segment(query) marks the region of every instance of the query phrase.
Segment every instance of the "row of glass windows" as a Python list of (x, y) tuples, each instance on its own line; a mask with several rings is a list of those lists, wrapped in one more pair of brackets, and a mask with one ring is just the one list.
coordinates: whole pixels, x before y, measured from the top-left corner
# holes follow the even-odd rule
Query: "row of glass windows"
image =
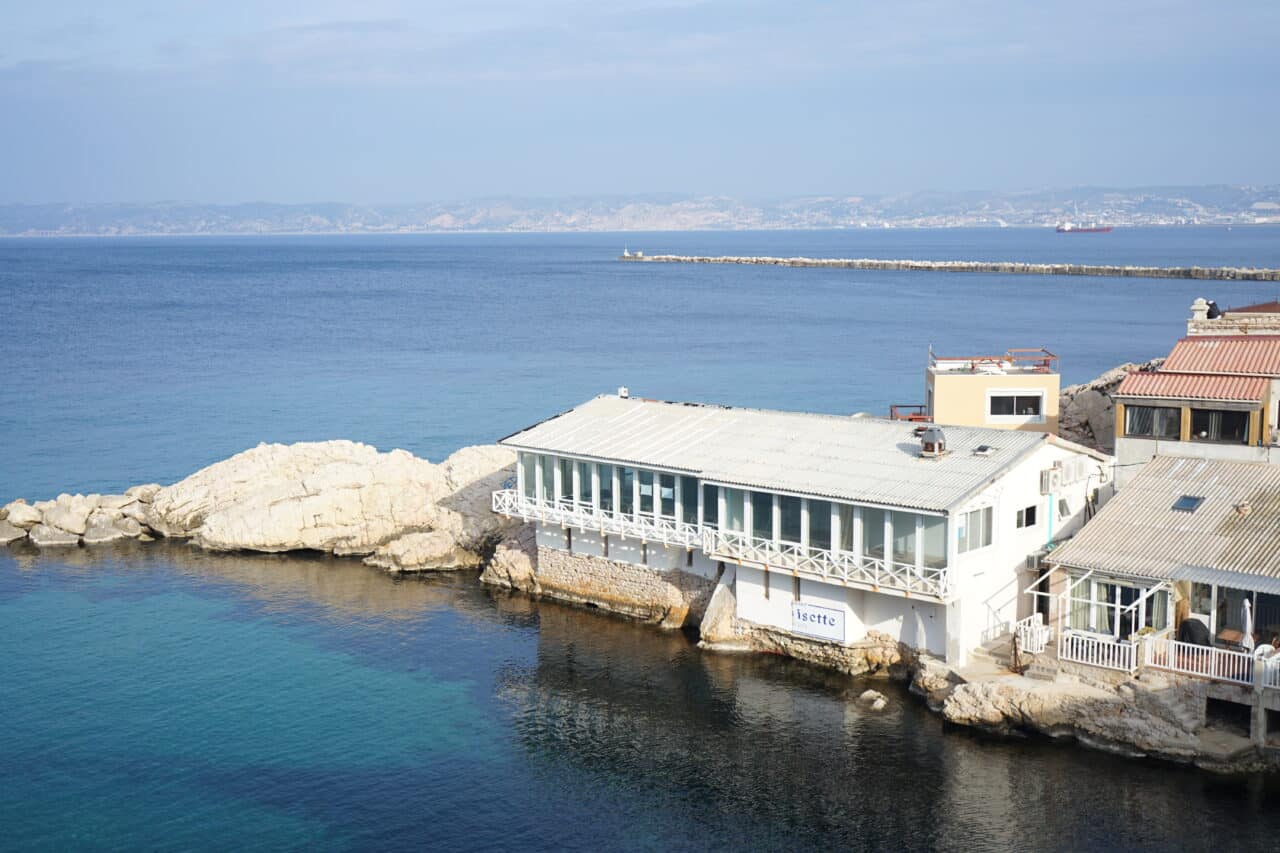
[[(938, 568), (946, 566), (947, 525), (944, 517), (869, 507), (705, 484), (699, 489), (696, 478), (601, 463), (592, 463), (521, 453), (519, 467), (520, 488), (525, 497), (566, 504), (585, 504), (609, 514), (657, 517), (736, 532), (748, 532), (756, 539), (805, 545), (813, 549), (857, 552), (869, 557)], [(991, 544), (991, 508), (962, 516), (960, 548), (964, 552)]]
[(1088, 579), (1078, 582), (1072, 577), (1068, 622), (1072, 629), (1105, 634), (1124, 640), (1144, 627), (1162, 630), (1169, 625), (1169, 595), (1163, 590), (1144, 596), (1145, 589), (1120, 583)]
[[(1192, 408), (1191, 413), (1191, 427), (1190, 436), (1192, 440), (1231, 443), (1248, 443), (1250, 412), (1242, 411)], [(1125, 435), (1130, 436), (1178, 440), (1181, 434), (1181, 409), (1174, 407), (1163, 407), (1128, 405), (1125, 409)]]

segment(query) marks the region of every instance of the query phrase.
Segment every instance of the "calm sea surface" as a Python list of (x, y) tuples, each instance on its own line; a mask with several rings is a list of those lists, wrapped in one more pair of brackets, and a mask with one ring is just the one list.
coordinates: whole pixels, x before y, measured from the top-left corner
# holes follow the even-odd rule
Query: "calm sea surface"
[[(209, 556), (173, 543), (65, 553), (0, 550), (0, 848), (589, 849), (1274, 849), (1280, 830), (1280, 783), (1260, 778), (1224, 780), (1160, 763), (1126, 760), (1042, 741), (1003, 742), (950, 730), (891, 685), (889, 711), (870, 714), (849, 701), (867, 685), (782, 659), (703, 655), (684, 638), (584, 611), (481, 590), (472, 575), (400, 582), (351, 562), (314, 558)], [(890, 402), (919, 402), (927, 345), (945, 354), (1043, 345), (1060, 354), (1066, 382), (1084, 380), (1117, 363), (1165, 354), (1200, 294), (1227, 306), (1276, 298), (1275, 285), (618, 264), (621, 245), (661, 252), (1280, 266), (1280, 228), (1141, 230), (1070, 236), (1020, 230), (253, 239), (0, 241), (0, 501), (169, 481), (258, 442), (346, 437), (437, 458), (464, 444), (485, 442), (623, 383), (641, 395), (832, 412), (883, 411)]]

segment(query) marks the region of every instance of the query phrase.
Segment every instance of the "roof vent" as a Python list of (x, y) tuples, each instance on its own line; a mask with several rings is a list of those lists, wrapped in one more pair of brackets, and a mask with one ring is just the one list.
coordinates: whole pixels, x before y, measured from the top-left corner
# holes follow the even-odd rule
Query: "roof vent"
[(943, 455), (947, 452), (944, 432), (939, 426), (928, 426), (920, 432), (921, 450), (921, 456), (935, 458)]
[(629, 398), (629, 388), (626, 386), (620, 386), (618, 389), (617, 394), (619, 398), (625, 399)]
[(990, 445), (982, 444), (973, 449), (973, 455), (987, 457), (991, 456), (995, 452), (996, 448)]
[(1247, 517), (1251, 512), (1251, 506), (1250, 501), (1246, 500), (1239, 503), (1235, 504), (1233, 508), (1240, 517)]

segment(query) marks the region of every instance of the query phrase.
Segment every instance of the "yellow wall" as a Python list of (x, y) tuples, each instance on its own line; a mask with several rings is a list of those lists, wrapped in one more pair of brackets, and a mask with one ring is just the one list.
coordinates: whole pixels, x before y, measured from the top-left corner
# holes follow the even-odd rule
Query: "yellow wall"
[[(1004, 375), (935, 373), (928, 370), (926, 377), (927, 386), (933, 390), (933, 420), (940, 424), (1026, 430), (1040, 432), (1058, 432), (1060, 378), (1058, 374), (1038, 374)], [(988, 391), (1005, 391), (1038, 390), (1043, 392), (1043, 423), (1017, 424), (993, 422), (988, 417)]]

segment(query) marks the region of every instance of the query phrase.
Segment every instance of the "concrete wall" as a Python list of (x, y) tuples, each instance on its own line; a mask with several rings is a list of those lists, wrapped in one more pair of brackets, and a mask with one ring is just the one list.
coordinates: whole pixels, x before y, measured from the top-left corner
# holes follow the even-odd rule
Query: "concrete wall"
[(1249, 446), (1241, 444), (1223, 444), (1206, 442), (1176, 441), (1134, 437), (1118, 437), (1116, 444), (1116, 488), (1120, 489), (1141, 470), (1141, 465), (1158, 455), (1203, 459), (1280, 463), (1280, 448), (1268, 446)]
[[(933, 419), (936, 423), (1007, 429), (1023, 429), (1041, 432), (1058, 432), (1060, 378), (1058, 374), (1024, 374), (1006, 375), (937, 373), (928, 372), (926, 376), (926, 395), (932, 386)], [(989, 415), (988, 393), (1006, 391), (1043, 391), (1042, 418), (1031, 421), (1014, 418), (993, 418)]]
[[(845, 643), (852, 644), (864, 640), (870, 631), (881, 632), (915, 649), (923, 649), (941, 657), (947, 655), (946, 608), (941, 605), (806, 579), (800, 579), (800, 602), (841, 610), (845, 615)], [(792, 633), (792, 603), (796, 600), (793, 575), (770, 571), (767, 596), (765, 590), (765, 571), (743, 565), (737, 569), (736, 596), (738, 618), (751, 623)]]

